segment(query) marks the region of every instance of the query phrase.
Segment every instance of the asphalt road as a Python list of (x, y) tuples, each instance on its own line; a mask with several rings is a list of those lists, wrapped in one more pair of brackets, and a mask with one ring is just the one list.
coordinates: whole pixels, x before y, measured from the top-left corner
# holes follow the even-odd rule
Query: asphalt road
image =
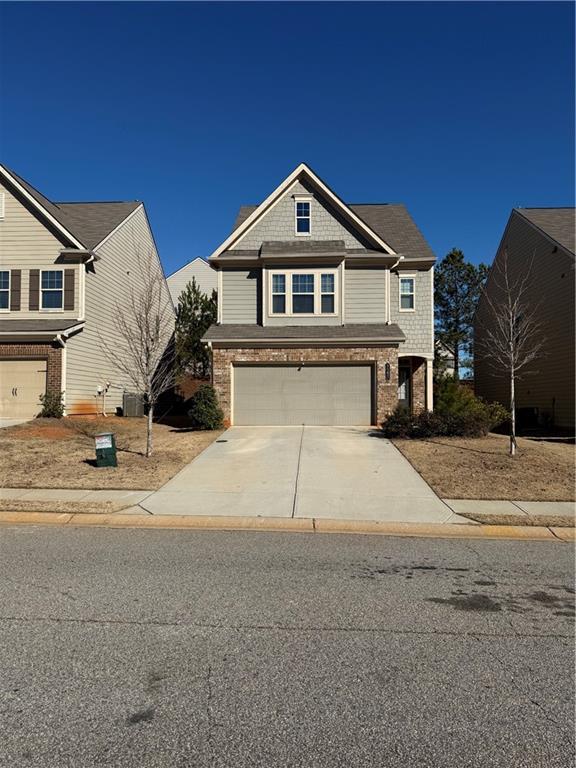
[(0, 527), (0, 766), (52, 768), (180, 766), (188, 768), (262, 766), (340, 767), (554, 767), (574, 765), (573, 696), (574, 578), (572, 549), (568, 544), (387, 538), (370, 536)]

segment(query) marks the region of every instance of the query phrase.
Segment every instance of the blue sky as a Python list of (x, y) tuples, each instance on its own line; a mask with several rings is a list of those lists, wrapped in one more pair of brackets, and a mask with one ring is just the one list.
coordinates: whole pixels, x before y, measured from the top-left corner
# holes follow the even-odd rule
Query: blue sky
[(197, 255), (206, 256), (228, 235), (239, 204), (259, 202), (301, 161), (307, 162), (346, 202), (405, 202), (438, 256), (457, 246), (473, 261), (491, 260), (512, 207), (574, 205), (574, 5), (567, 3), (140, 3), (4, 3), (1, 7), (1, 159), (54, 200), (142, 199), (146, 204), (166, 271), (170, 273)]

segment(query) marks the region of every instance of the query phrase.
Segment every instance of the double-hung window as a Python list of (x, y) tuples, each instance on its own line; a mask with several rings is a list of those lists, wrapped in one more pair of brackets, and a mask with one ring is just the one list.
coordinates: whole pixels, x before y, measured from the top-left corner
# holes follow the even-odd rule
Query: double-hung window
[(296, 235), (309, 235), (311, 232), (311, 206), (310, 201), (296, 199), (295, 204), (296, 230)]
[(315, 274), (292, 274), (292, 314), (314, 314), (315, 310)]
[(320, 288), (321, 314), (333, 314), (335, 311), (335, 277), (334, 273), (327, 273), (325, 274), (321, 274), (320, 279), (321, 281)]
[(337, 271), (330, 272), (295, 270), (285, 272), (272, 272), (270, 276), (270, 314), (291, 316), (296, 315), (337, 315)]
[(0, 271), (0, 311), (5, 310), (9, 310), (10, 306), (10, 273), (8, 270)]
[(282, 274), (272, 274), (272, 314), (286, 314), (286, 275)]
[(415, 309), (415, 278), (412, 276), (400, 276), (400, 311), (411, 311)]
[(41, 274), (41, 308), (44, 310), (63, 310), (63, 274), (62, 270), (43, 270)]

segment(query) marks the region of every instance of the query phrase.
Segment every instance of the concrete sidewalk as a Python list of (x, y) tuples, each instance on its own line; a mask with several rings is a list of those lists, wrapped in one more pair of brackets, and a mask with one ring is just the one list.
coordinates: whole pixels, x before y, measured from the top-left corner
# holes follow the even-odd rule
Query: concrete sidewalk
[(151, 490), (99, 490), (77, 489), (47, 489), (3, 488), (0, 491), (0, 501), (39, 501), (97, 503), (109, 501), (128, 506), (136, 505), (155, 492)]

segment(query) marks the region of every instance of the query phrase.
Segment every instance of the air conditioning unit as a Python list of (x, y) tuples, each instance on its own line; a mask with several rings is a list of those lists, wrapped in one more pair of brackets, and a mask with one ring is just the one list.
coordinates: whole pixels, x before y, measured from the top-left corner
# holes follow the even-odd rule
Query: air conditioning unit
[(144, 417), (144, 401), (142, 396), (136, 393), (129, 393), (125, 392), (123, 395), (123, 413), (124, 417)]

